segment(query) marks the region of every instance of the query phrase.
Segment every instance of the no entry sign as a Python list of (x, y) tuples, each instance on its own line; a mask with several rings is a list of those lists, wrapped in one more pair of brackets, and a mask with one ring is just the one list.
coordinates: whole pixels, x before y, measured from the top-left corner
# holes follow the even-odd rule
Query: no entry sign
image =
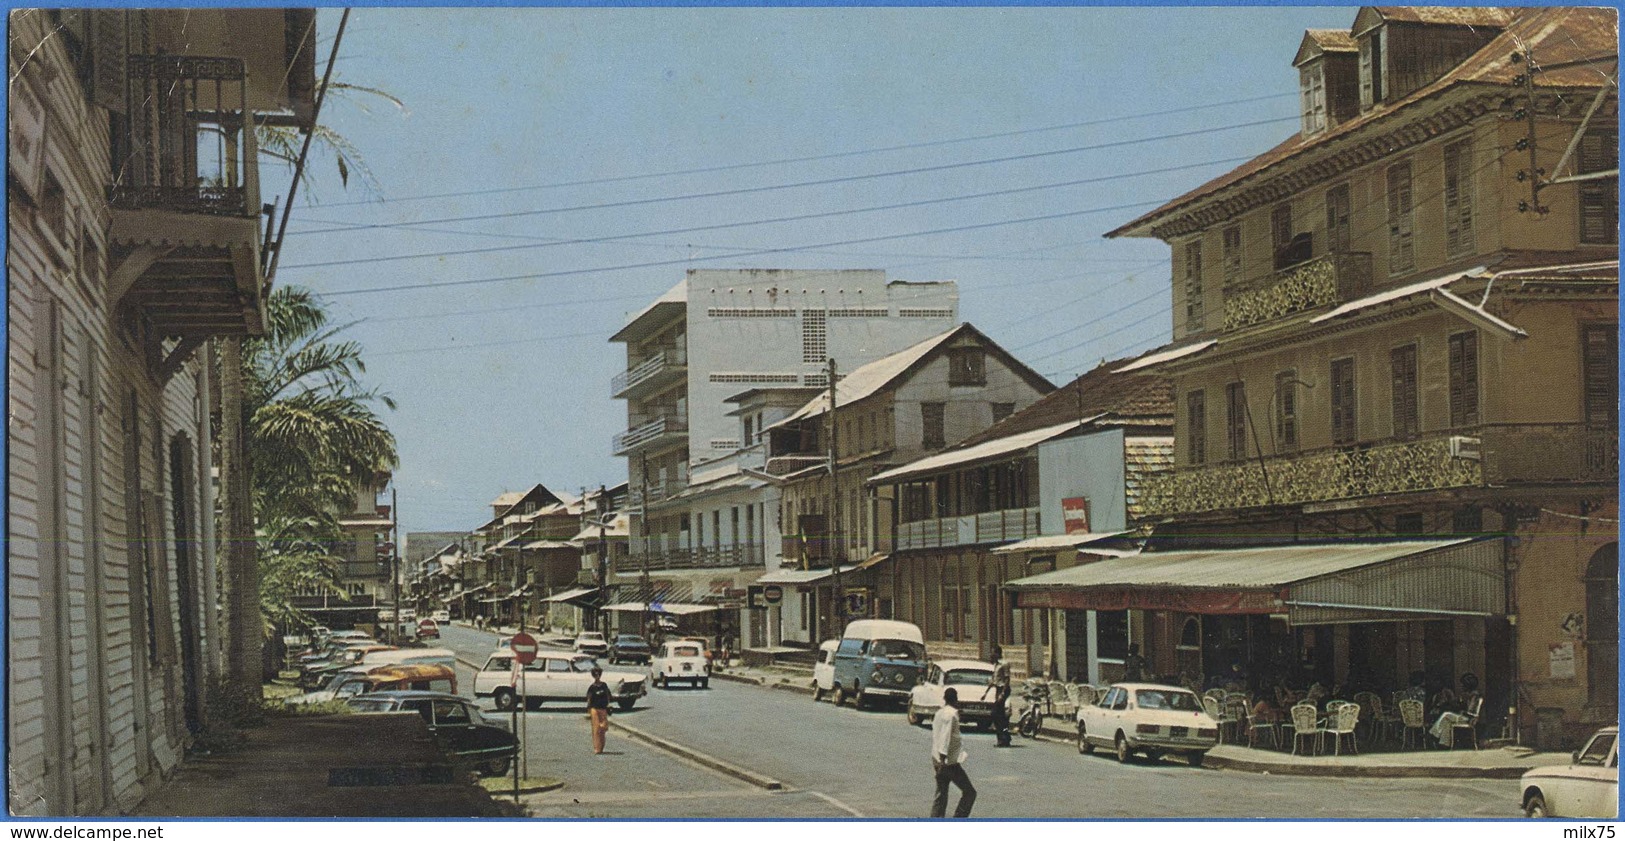
[(536, 639), (527, 633), (521, 631), (513, 636), (510, 642), (510, 648), (514, 653), (516, 661), (523, 665), (529, 665), (534, 662), (537, 656), (538, 646)]
[(778, 604), (782, 599), (783, 595), (783, 591), (781, 587), (777, 585), (768, 585), (763, 588), (762, 593), (764, 601), (768, 604)]

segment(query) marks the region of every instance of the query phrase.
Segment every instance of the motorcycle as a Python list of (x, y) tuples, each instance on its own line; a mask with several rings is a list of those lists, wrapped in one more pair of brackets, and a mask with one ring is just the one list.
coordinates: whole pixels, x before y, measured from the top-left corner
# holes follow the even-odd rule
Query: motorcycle
[(1026, 706), (1016, 725), (1016, 730), (1025, 738), (1035, 738), (1041, 728), (1043, 721), (1043, 710), (1049, 703), (1049, 690), (1045, 683), (1038, 681), (1029, 681), (1024, 685), (1023, 696)]

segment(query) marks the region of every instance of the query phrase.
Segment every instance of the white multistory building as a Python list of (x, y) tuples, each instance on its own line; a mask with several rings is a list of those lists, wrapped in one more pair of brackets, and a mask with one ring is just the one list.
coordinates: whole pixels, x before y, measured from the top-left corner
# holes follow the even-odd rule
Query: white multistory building
[[(621, 598), (661, 602), (691, 630), (735, 635), (741, 646), (777, 645), (750, 609), (742, 609), (746, 585), (766, 571), (779, 568), (781, 538), (777, 489), (766, 480), (762, 430), (787, 416), (827, 383), (829, 359), (835, 360), (837, 375), (941, 333), (958, 323), (957, 283), (888, 281), (883, 270), (742, 269), (738, 270), (690, 270), (680, 283), (632, 317), (610, 340), (626, 345), (627, 365), (611, 384), (614, 398), (627, 400), (628, 427), (613, 438), (613, 453), (627, 458), (632, 524), (628, 559), (614, 571)], [(636, 626), (630, 611), (621, 613), (622, 627)]]

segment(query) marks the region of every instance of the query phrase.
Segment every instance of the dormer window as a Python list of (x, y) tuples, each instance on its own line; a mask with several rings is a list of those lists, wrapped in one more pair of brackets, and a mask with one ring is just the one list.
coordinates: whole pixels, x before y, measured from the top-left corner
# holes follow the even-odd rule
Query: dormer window
[(1361, 111), (1368, 111), (1383, 100), (1383, 32), (1379, 27), (1358, 39), (1359, 58), (1360, 102)]
[(1302, 132), (1306, 135), (1316, 134), (1327, 129), (1327, 110), (1324, 65), (1320, 62), (1314, 62), (1300, 69), (1300, 90), (1302, 114)]

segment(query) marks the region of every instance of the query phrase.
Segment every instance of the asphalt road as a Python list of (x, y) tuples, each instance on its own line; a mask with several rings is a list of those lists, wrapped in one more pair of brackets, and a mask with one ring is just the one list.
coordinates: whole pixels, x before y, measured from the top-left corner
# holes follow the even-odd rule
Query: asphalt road
[[(566, 789), (528, 801), (538, 815), (620, 817), (922, 817), (932, 796), (928, 727), (908, 727), (899, 711), (840, 709), (802, 694), (714, 680), (709, 689), (655, 689), (633, 713), (616, 713), (619, 721), (786, 783), (787, 793), (768, 793), (611, 733), (613, 756), (591, 756), (583, 708), (552, 704), (528, 715), (533, 772), (569, 779)], [(966, 732), (967, 773), (979, 791), (975, 816), (1014, 818), (1276, 817), (1281, 818), (1516, 817), (1516, 781), (1297, 777), (1188, 767), (1176, 760), (1119, 764), (1104, 755), (1080, 756), (1071, 744), (1017, 740), (1015, 748), (995, 749), (990, 733)], [(442, 642), (470, 661), (483, 662), (496, 637), (464, 628), (450, 628)]]

